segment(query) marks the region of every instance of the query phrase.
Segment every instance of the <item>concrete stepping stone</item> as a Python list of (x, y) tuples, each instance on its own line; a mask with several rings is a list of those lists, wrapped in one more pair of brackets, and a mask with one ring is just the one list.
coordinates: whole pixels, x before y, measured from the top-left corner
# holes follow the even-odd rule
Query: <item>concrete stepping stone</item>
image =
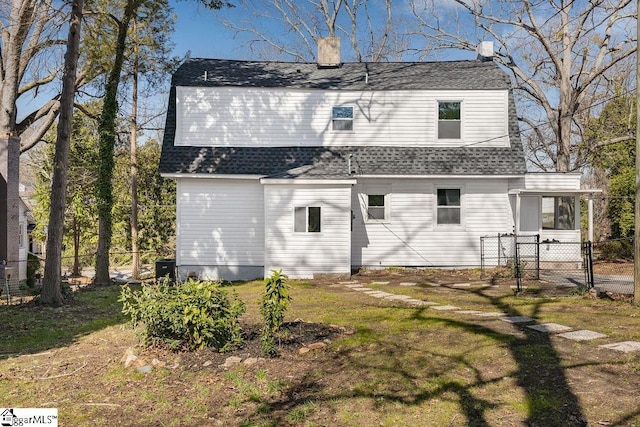
[(461, 310), (455, 312), (461, 314), (475, 315), (483, 313), (481, 311), (473, 310)]
[(373, 281), (375, 282), (370, 282), (370, 285), (387, 285), (391, 282), (387, 281)]
[(472, 285), (469, 283), (458, 283), (451, 286), (454, 288), (468, 288)]
[(583, 341), (607, 337), (607, 335), (593, 331), (587, 330), (579, 330), (575, 331), (563, 333), (557, 335), (564, 338), (576, 341)]
[(343, 283), (343, 284), (345, 287), (353, 289), (354, 288), (363, 287), (363, 285), (358, 283)]
[(535, 321), (535, 320), (536, 319), (525, 316), (510, 316), (506, 317), (502, 317), (500, 320), (510, 323), (514, 324), (523, 323), (527, 323)]
[(438, 305), (437, 303), (429, 301), (426, 301), (414, 299), (408, 299), (404, 301), (413, 305), (426, 306), (434, 306)]
[(631, 352), (640, 351), (640, 342), (630, 341), (626, 341), (622, 342), (601, 345), (598, 347), (604, 348), (611, 349), (623, 352)]
[(362, 293), (364, 293), (377, 298), (383, 298), (388, 297), (394, 295), (389, 293), (380, 291), (366, 291)]
[(570, 331), (572, 328), (567, 326), (555, 323), (544, 323), (546, 324), (532, 325), (528, 325), (527, 327), (534, 330), (541, 332), (550, 333), (558, 333)]
[(356, 280), (351, 280), (353, 281), (345, 281), (337, 282), (342, 285), (357, 284), (360, 282)]
[(433, 306), (432, 308), (436, 310), (446, 311), (451, 310), (459, 310), (459, 307), (448, 305), (439, 305), (437, 306)]
[(405, 295), (391, 295), (393, 296), (385, 297), (385, 299), (390, 300), (402, 300), (406, 301), (407, 300), (412, 299), (412, 297)]
[(402, 282), (398, 284), (400, 285), (398, 286), (412, 287), (417, 285), (417, 283), (415, 282)]
[(437, 287), (441, 286), (440, 284), (428, 282), (423, 282), (427, 285), (433, 287)]
[(353, 290), (362, 292), (369, 291), (374, 291), (373, 289), (366, 287), (359, 287), (355, 288), (350, 288)]
[(507, 316), (507, 314), (502, 312), (482, 312), (478, 314), (476, 314), (476, 316), (483, 317), (498, 317)]

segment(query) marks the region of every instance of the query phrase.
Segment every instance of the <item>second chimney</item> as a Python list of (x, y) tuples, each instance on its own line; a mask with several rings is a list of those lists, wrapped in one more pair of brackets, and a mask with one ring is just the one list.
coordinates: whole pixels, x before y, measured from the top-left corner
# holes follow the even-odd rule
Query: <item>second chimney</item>
[(340, 37), (325, 37), (318, 39), (318, 68), (334, 68), (339, 67), (341, 63), (340, 52)]
[(481, 41), (478, 45), (476, 49), (477, 59), (483, 61), (493, 61), (494, 51), (493, 42), (489, 41)]

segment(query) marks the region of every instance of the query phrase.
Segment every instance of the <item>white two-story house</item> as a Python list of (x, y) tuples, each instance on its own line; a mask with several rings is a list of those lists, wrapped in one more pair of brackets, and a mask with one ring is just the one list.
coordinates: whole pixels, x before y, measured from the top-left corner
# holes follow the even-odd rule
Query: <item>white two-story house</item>
[[(192, 271), (204, 277), (233, 280), (263, 277), (280, 268), (291, 277), (306, 278), (323, 273), (349, 275), (354, 269), (399, 266), (424, 267), (463, 267), (480, 265), (480, 236), (518, 232), (539, 233), (575, 241), (580, 239), (579, 214), (580, 175), (527, 174), (509, 77), (486, 55), (479, 60), (406, 63), (344, 63), (331, 59), (315, 63), (258, 62), (211, 59), (189, 59), (173, 74), (160, 167), (161, 175), (177, 180), (177, 235), (176, 264), (182, 277)], [(336, 58), (333, 51), (318, 57)]]

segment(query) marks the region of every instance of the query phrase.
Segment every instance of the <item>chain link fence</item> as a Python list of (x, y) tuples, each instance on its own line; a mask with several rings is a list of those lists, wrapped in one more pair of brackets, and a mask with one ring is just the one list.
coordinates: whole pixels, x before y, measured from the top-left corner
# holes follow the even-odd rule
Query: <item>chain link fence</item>
[[(45, 261), (43, 257), (30, 254), (28, 260), (9, 263), (9, 268), (0, 268), (0, 304), (19, 304), (27, 302), (39, 295), (42, 287), (42, 279), (44, 271)], [(61, 275), (63, 292), (71, 292), (92, 283), (95, 275), (95, 254), (62, 257)], [(110, 277), (117, 283), (126, 283), (132, 280), (132, 267), (131, 260), (133, 256), (133, 252), (111, 252)], [(161, 256), (166, 255), (148, 251), (140, 254), (141, 264), (139, 280), (155, 280), (159, 264), (163, 269), (166, 259)], [(159, 275), (164, 275), (164, 269)]]
[(601, 291), (619, 294), (634, 294), (634, 242), (632, 237), (628, 238), (614, 239), (602, 241), (593, 244), (592, 251), (592, 259), (591, 272), (593, 286), (597, 288)]
[(525, 286), (534, 282), (570, 287), (589, 288), (595, 287), (602, 291), (620, 294), (633, 294), (633, 238), (602, 241), (594, 244), (590, 242), (562, 242), (555, 240), (540, 240), (539, 235), (527, 235), (501, 234), (503, 235), (481, 237), (481, 270), (483, 278), (495, 273), (498, 267), (501, 277), (509, 277), (517, 279), (517, 289), (520, 290)]

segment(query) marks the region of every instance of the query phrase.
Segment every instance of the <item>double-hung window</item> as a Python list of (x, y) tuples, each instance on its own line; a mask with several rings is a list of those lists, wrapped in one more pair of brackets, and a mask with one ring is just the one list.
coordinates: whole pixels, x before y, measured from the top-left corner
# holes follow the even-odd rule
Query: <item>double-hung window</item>
[(458, 188), (439, 188), (437, 191), (437, 225), (460, 225), (462, 216), (461, 207), (461, 190)]
[(353, 106), (334, 106), (332, 109), (332, 131), (353, 131), (354, 111)]
[(438, 104), (438, 139), (461, 139), (461, 102), (457, 101), (440, 101)]
[(385, 203), (385, 195), (375, 195), (371, 194), (367, 196), (368, 200), (367, 207), (367, 220), (387, 220), (386, 208)]
[(294, 207), (294, 232), (321, 232), (321, 207), (313, 207)]

